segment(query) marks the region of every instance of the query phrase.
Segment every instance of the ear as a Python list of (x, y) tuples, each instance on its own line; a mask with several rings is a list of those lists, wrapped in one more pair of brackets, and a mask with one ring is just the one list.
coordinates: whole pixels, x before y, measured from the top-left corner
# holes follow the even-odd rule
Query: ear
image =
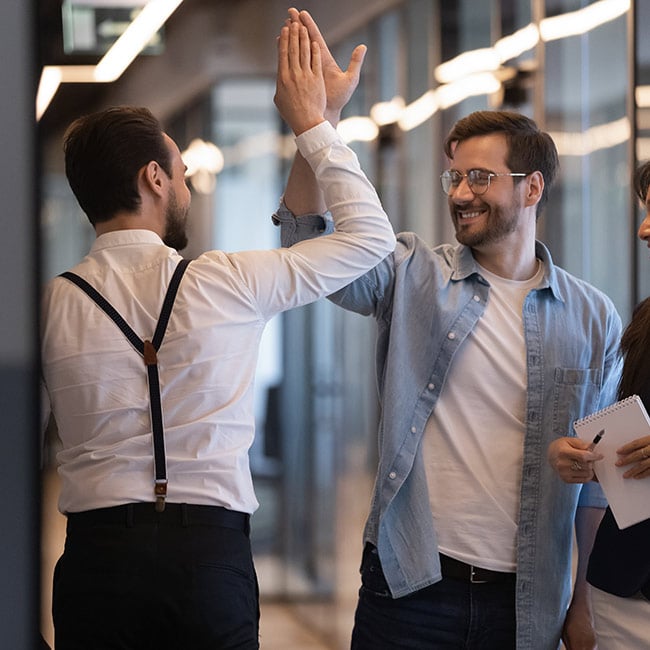
[(536, 205), (539, 201), (541, 199), (545, 184), (543, 176), (540, 171), (535, 171), (528, 175), (525, 180), (526, 193), (525, 194), (525, 204), (528, 206)]
[(164, 196), (166, 174), (156, 161), (151, 161), (142, 167), (139, 173), (139, 182), (142, 183), (144, 189), (158, 196)]

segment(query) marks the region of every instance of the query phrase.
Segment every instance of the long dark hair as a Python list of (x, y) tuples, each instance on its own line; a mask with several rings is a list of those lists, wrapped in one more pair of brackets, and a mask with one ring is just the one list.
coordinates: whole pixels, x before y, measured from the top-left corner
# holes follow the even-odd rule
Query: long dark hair
[(650, 298), (645, 298), (635, 309), (631, 321), (626, 328), (621, 339), (621, 351), (624, 356), (624, 364), (619, 386), (618, 395), (620, 399), (636, 394), (640, 395), (648, 408), (650, 408)]

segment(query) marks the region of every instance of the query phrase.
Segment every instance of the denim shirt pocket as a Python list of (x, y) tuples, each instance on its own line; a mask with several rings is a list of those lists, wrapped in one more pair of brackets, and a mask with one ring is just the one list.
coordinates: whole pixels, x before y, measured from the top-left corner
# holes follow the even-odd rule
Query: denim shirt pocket
[(557, 436), (575, 436), (572, 423), (577, 419), (595, 411), (599, 408), (601, 378), (602, 374), (600, 368), (555, 368), (554, 375), (553, 398), (553, 433)]

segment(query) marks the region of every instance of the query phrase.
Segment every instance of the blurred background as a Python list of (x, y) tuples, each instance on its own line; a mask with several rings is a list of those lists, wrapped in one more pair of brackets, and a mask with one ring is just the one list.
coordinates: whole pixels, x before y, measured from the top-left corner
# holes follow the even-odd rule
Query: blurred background
[[(187, 258), (213, 248), (232, 250), (278, 246), (279, 234), (269, 221), (281, 195), (295, 147), (274, 107), (276, 39), (289, 4), (273, 0), (26, 0), (0, 6), (0, 125), (3, 147), (1, 225), (5, 234), (0, 287), (0, 406), (4, 415), (0, 443), (4, 530), (1, 555), (0, 646), (13, 649), (32, 648), (36, 629), (51, 643), (50, 587), (52, 569), (62, 547), (64, 519), (56, 511), (56, 428), (48, 426), (44, 453), (40, 451), (38, 379), (38, 294), (44, 281), (75, 264), (87, 251), (95, 235), (69, 190), (63, 171), (61, 140), (66, 125), (81, 114), (118, 104), (148, 105), (180, 147), (188, 164), (193, 197)], [(626, 323), (636, 302), (650, 294), (650, 260), (634, 236), (642, 215), (629, 186), (636, 162), (650, 157), (650, 5), (642, 0), (453, 0), (305, 0), (298, 8), (311, 11), (343, 68), (357, 43), (369, 46), (360, 84), (339, 125), (377, 189), (396, 230), (414, 230), (433, 245), (454, 239), (438, 177), (447, 165), (440, 144), (456, 119), (476, 109), (507, 108), (527, 113), (553, 136), (561, 155), (561, 175), (539, 224), (539, 237), (548, 244), (556, 262), (610, 294)], [(277, 317), (267, 329), (260, 356), (257, 386), (257, 438), (250, 457), (261, 509), (253, 517), (253, 541), (262, 597), (262, 648), (317, 650), (347, 648), (356, 598), (363, 525), (374, 475), (378, 411), (374, 374), (374, 322), (339, 310), (324, 301)], [(129, 50), (124, 43), (138, 28), (145, 29)]]

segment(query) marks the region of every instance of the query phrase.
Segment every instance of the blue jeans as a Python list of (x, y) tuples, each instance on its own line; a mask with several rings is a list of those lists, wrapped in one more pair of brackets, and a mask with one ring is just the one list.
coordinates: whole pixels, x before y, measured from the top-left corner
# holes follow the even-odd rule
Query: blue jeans
[(65, 549), (55, 569), (53, 599), (56, 650), (257, 650), (259, 610), (257, 582), (252, 560), (246, 515), (227, 512), (227, 519), (240, 519), (245, 523), (238, 529), (229, 522), (213, 521), (212, 515), (220, 510), (215, 508), (169, 504), (163, 513), (155, 513), (153, 504), (134, 504), (69, 516)]
[(364, 551), (361, 570), (362, 580), (351, 645), (352, 650), (506, 650), (516, 648), (515, 583), (497, 583), (477, 584), (446, 578), (435, 584), (404, 597), (393, 599), (388, 589), (376, 549), (369, 544)]

